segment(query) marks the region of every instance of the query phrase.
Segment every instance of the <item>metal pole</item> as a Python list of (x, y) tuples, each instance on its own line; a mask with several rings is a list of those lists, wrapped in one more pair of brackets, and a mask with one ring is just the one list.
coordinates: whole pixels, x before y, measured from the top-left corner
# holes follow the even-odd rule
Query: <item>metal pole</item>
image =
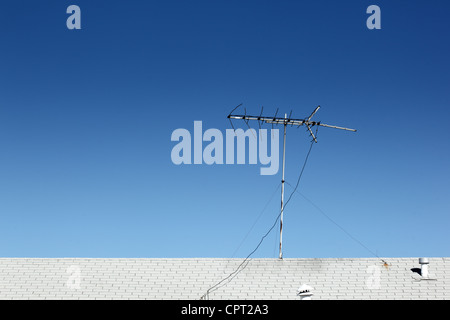
[(247, 125), (249, 120), (254, 120), (277, 125), (282, 124), (284, 125), (283, 148), (282, 178), (281, 193), (281, 202), (280, 225), (280, 234), (279, 255), (279, 259), (282, 259), (282, 231), (283, 221), (284, 201), (284, 197), (285, 157), (286, 135), (286, 129), (287, 125), (296, 126), (300, 126), (304, 125), (307, 126), (309, 132), (316, 143), (317, 139), (310, 127), (316, 126), (320, 126), (349, 131), (355, 132), (355, 129), (346, 128), (332, 125), (324, 124), (320, 122), (312, 121), (311, 120), (315, 113), (319, 110), (320, 106), (315, 109), (308, 118), (302, 119), (296, 119), (288, 118), (286, 113), (284, 118), (280, 117), (277, 117), (278, 109), (273, 117), (262, 117), (262, 110), (260, 116), (253, 116), (245, 114), (243, 115), (232, 115), (231, 113), (235, 111), (240, 105), (239, 105), (226, 117), (229, 119), (232, 126), (231, 119), (243, 120), (246, 121)]
[[(286, 135), (286, 128), (287, 124), (285, 120), (284, 125), (283, 147), (282, 173), (281, 198), (281, 204), (280, 225), (280, 236), (279, 255), (279, 259), (282, 259), (282, 233), (283, 221), (284, 201), (284, 187), (285, 179), (284, 181), (285, 173), (285, 155)], [(285, 114), (285, 119), (286, 119), (287, 118), (287, 114)]]

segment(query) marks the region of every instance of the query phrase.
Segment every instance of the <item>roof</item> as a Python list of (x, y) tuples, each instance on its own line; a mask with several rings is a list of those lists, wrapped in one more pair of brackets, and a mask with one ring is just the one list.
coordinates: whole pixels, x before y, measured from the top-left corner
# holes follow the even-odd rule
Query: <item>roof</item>
[[(0, 299), (166, 299), (200, 299), (208, 289), (234, 271), (242, 263), (244, 259), (212, 258), (0, 258)], [(287, 300), (291, 299), (298, 300), (297, 289), (302, 285), (310, 286), (313, 300), (332, 299), (450, 299), (450, 258), (429, 258), (429, 279), (424, 279), (420, 274), (419, 258), (384, 258), (385, 263), (379, 258), (294, 258), (274, 259), (263, 258), (251, 259), (242, 271), (237, 273), (216, 290), (211, 292), (206, 298), (227, 300), (232, 299), (270, 300), (279, 299)]]

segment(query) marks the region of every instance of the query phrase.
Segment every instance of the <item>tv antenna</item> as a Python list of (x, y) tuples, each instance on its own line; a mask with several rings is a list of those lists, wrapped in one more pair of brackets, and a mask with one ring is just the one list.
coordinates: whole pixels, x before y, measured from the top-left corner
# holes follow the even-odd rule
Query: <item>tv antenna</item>
[(290, 112), (289, 117), (285, 113), (284, 117), (277, 117), (278, 109), (273, 117), (268, 117), (262, 116), (263, 107), (259, 116), (246, 115), (246, 108), (244, 115), (233, 115), (232, 113), (243, 104), (240, 104), (233, 109), (227, 117), (230, 121), (231, 125), (234, 129), (231, 119), (242, 120), (248, 125), (248, 121), (253, 120), (258, 121), (260, 128), (262, 123), (268, 123), (274, 125), (282, 124), (284, 126), (283, 145), (282, 173), (281, 188), (281, 203), (280, 226), (279, 260), (283, 258), (282, 251), (282, 240), (283, 218), (284, 205), (285, 161), (286, 133), (286, 129), (288, 125), (300, 127), (300, 126), (305, 125), (311, 137), (313, 142), (318, 143), (317, 138), (312, 129), (312, 127), (317, 126), (325, 127), (354, 132), (357, 130), (333, 125), (330, 125), (311, 120), (312, 118), (320, 108), (320, 106), (316, 107), (314, 111), (307, 118), (301, 119), (291, 119), (292, 111)]

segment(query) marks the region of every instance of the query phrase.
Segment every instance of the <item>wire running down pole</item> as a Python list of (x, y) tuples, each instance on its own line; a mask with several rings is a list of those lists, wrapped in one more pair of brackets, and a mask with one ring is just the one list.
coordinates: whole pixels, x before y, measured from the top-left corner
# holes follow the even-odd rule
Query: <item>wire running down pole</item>
[[(283, 149), (282, 170), (281, 191), (281, 203), (280, 224), (280, 234), (279, 255), (279, 259), (282, 259), (282, 238), (283, 220), (284, 202), (284, 198), (285, 170), (285, 155), (286, 135), (286, 127), (287, 125), (285, 120), (284, 126), (283, 145)], [(287, 119), (287, 114), (285, 114), (285, 119)]]
[(279, 260), (283, 258), (282, 245), (283, 218), (284, 204), (284, 195), (285, 173), (285, 158), (286, 136), (286, 129), (287, 125), (296, 126), (298, 127), (304, 125), (306, 126), (314, 142), (317, 143), (317, 139), (311, 128), (315, 126), (319, 126), (343, 130), (347, 131), (356, 132), (356, 130), (348, 128), (325, 124), (321, 123), (322, 122), (311, 121), (312, 118), (320, 108), (320, 106), (316, 107), (309, 117), (304, 119), (294, 119), (290, 118), (292, 111), (288, 119), (287, 114), (282, 117), (277, 117), (278, 109), (274, 116), (275, 117), (266, 117), (262, 116), (262, 110), (260, 116), (250, 116), (245, 113), (244, 115), (231, 115), (235, 110), (243, 104), (241, 104), (232, 110), (228, 117), (233, 128), (234, 129), (231, 119), (244, 120), (249, 127), (248, 121), (255, 120), (259, 122), (259, 124), (264, 123), (268, 123), (274, 125), (283, 124), (284, 128), (283, 143), (282, 175), (281, 186), (281, 203), (280, 226)]

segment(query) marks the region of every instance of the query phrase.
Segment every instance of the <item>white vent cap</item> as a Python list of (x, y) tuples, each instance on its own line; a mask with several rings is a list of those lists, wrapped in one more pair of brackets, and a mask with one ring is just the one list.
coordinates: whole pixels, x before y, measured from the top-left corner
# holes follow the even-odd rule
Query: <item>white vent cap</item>
[(297, 295), (302, 296), (310, 296), (314, 294), (310, 291), (314, 290), (314, 288), (306, 284), (302, 284), (298, 289), (297, 291)]

